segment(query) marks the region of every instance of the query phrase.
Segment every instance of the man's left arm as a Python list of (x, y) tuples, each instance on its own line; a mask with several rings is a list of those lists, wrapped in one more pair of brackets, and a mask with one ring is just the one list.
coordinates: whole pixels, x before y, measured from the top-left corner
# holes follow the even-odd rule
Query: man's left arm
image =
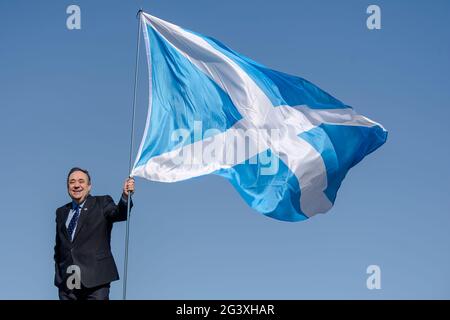
[[(130, 210), (133, 206), (131, 195), (134, 191), (134, 178), (128, 178), (124, 184), (123, 191), (120, 199), (117, 205), (115, 204), (113, 199), (109, 196), (107, 196), (105, 202), (104, 207), (104, 211), (105, 217), (113, 222), (123, 221), (127, 220), (127, 212), (128, 198), (130, 201)], [(130, 195), (130, 197), (127, 196)]]

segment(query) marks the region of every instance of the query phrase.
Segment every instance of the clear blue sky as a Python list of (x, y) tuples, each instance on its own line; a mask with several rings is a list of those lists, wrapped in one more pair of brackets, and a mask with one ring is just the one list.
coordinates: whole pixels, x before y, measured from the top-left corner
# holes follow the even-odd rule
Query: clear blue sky
[[(383, 124), (389, 131), (388, 142), (350, 171), (340, 190), (334, 207), (330, 212), (300, 223), (286, 223), (267, 218), (250, 209), (226, 180), (213, 175), (173, 184), (157, 183), (138, 179), (131, 225), (128, 286), (128, 297), (134, 299), (267, 299), (351, 298), (366, 299), (450, 298), (450, 200), (448, 184), (450, 179), (450, 128), (448, 121), (450, 114), (450, 2), (445, 0), (425, 1), (300, 0), (256, 1), (181, 1), (69, 1), (0, 1), (0, 136), (1, 154), (0, 295), (0, 299), (57, 299), (57, 292), (53, 284), (53, 249), (55, 233), (55, 209), (69, 201), (65, 186), (66, 172), (74, 165), (85, 167), (92, 172), (94, 194), (110, 194), (119, 199), (122, 182), (127, 175), (136, 32), (136, 11), (142, 6), (145, 11), (189, 29), (217, 38), (232, 48), (272, 68), (306, 78), (370, 118)], [(147, 104), (147, 71), (142, 51), (137, 111), (136, 135), (138, 143), (144, 126)], [(123, 272), (125, 222), (114, 226), (112, 244), (121, 277)], [(366, 7), (377, 3), (382, 9), (382, 30), (371, 31), (366, 28)], [(66, 9), (71, 3), (81, 6), (82, 29), (70, 31), (66, 28)], [(382, 290), (367, 290), (366, 285), (366, 267), (372, 264), (381, 266)], [(121, 299), (122, 280), (112, 284), (111, 299)]]

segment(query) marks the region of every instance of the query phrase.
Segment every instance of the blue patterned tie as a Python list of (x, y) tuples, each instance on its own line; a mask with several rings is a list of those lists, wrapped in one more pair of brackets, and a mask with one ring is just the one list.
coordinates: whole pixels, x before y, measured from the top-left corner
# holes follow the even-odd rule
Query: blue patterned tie
[(78, 205), (74, 205), (76, 206), (72, 209), (76, 211), (75, 212), (71, 219), (67, 229), (70, 237), (72, 240), (72, 235), (77, 224), (78, 218), (79, 218), (80, 210), (80, 206)]

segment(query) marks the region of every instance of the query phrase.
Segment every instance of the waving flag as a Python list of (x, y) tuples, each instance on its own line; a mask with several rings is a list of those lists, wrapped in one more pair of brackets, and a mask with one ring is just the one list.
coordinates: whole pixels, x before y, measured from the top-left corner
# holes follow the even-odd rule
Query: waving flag
[(341, 183), (349, 169), (383, 144), (387, 137), (387, 132), (381, 125), (355, 113), (353, 109), (304, 79), (270, 69), (228, 48), (216, 40), (188, 30), (147, 14), (143, 13), (141, 17), (146, 45), (149, 73), (149, 105), (146, 127), (131, 175), (156, 181), (173, 182), (213, 173), (227, 178), (250, 206), (262, 214), (284, 221), (299, 221), (329, 210), (332, 206)]

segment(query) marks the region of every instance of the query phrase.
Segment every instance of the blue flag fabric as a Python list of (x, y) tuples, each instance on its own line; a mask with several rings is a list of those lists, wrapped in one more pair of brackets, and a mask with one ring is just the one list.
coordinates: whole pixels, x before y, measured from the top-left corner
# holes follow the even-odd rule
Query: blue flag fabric
[(146, 127), (131, 175), (162, 182), (175, 182), (211, 173), (221, 175), (229, 180), (249, 206), (266, 216), (285, 221), (299, 221), (329, 210), (335, 201), (337, 192), (348, 170), (384, 143), (387, 138), (387, 131), (379, 124), (356, 113), (354, 109), (338, 100), (305, 79), (270, 69), (228, 48), (216, 40), (185, 29), (145, 13), (141, 13), (141, 20), (145, 38), (149, 73), (149, 104)]

